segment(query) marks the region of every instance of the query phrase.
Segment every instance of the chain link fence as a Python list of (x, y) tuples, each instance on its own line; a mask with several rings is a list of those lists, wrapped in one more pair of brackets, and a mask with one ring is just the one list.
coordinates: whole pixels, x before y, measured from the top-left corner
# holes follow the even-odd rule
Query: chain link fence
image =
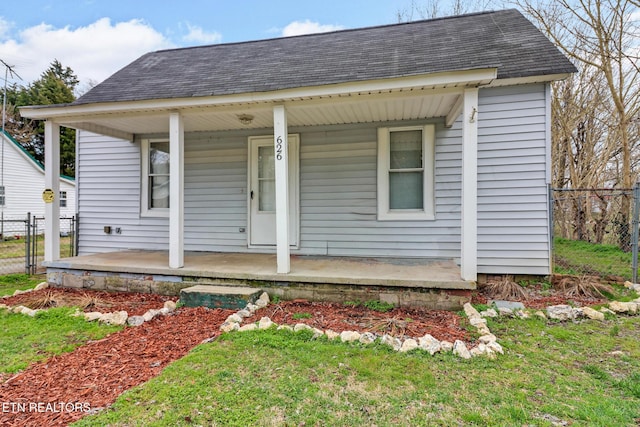
[[(41, 264), (44, 257), (44, 217), (33, 216), (28, 213), (24, 218), (0, 218), (0, 274), (9, 274), (18, 273), (35, 274), (45, 271)], [(75, 216), (67, 218), (60, 218), (60, 257), (66, 257), (75, 256), (77, 252), (76, 233), (77, 220)]]
[(580, 275), (597, 276), (603, 280), (620, 282), (626, 280), (637, 281), (639, 193), (639, 186), (632, 189), (549, 189), (550, 203), (553, 209), (551, 217), (553, 244), (552, 248), (554, 273)]

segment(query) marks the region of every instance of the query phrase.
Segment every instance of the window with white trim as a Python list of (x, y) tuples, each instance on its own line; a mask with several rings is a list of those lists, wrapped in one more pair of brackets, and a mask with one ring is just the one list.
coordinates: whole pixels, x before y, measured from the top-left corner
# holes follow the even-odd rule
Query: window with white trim
[(67, 207), (67, 192), (65, 191), (60, 191), (59, 194), (59, 206), (62, 207)]
[(435, 125), (418, 126), (378, 129), (378, 220), (435, 220), (434, 203), (434, 179), (435, 159), (434, 155), (435, 137)]
[(142, 140), (142, 177), (141, 214), (147, 216), (168, 216), (169, 208), (170, 176), (170, 162), (169, 141), (165, 140)]

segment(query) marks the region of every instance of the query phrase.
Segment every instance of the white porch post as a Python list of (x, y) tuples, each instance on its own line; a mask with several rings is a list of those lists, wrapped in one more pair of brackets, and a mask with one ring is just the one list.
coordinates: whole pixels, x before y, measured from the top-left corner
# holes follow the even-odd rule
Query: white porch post
[(461, 238), (461, 279), (473, 281), (477, 280), (477, 220), (478, 216), (477, 193), (477, 160), (478, 138), (478, 88), (469, 88), (464, 90), (463, 113), (462, 175)]
[(276, 204), (276, 239), (277, 261), (277, 274), (288, 274), (290, 270), (289, 223), (289, 187), (288, 154), (288, 131), (286, 111), (284, 105), (277, 105), (273, 107), (274, 121), (274, 134), (275, 168)]
[(184, 129), (183, 118), (179, 112), (171, 112), (169, 119), (170, 167), (170, 172), (169, 235), (169, 268), (182, 268), (184, 265)]
[(60, 222), (59, 192), (60, 170), (60, 125), (48, 119), (45, 124), (45, 189), (50, 190), (53, 195), (53, 200), (45, 203), (45, 236), (44, 261), (48, 262), (56, 260), (60, 258)]

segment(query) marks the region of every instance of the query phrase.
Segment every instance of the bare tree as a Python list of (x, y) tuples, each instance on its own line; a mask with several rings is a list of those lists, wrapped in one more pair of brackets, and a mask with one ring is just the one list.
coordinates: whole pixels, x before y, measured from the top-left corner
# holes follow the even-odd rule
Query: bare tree
[(505, 3), (501, 1), (477, 0), (424, 0), (422, 1), (412, 0), (410, 5), (405, 9), (397, 11), (397, 18), (398, 22), (405, 22), (420, 19), (432, 19), (444, 16), (458, 15), (487, 10), (491, 10), (497, 7), (500, 8)]

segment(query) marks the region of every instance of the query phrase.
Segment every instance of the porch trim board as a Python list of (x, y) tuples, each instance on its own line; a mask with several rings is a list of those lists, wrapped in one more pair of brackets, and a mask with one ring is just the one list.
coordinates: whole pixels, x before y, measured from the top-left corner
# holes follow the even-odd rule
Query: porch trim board
[(60, 203), (59, 198), (60, 188), (59, 184), (60, 180), (60, 124), (48, 119), (45, 123), (45, 190), (50, 190), (53, 194), (53, 200), (45, 201), (45, 224), (44, 261), (52, 261), (60, 258), (60, 224), (58, 219), (60, 216)]

